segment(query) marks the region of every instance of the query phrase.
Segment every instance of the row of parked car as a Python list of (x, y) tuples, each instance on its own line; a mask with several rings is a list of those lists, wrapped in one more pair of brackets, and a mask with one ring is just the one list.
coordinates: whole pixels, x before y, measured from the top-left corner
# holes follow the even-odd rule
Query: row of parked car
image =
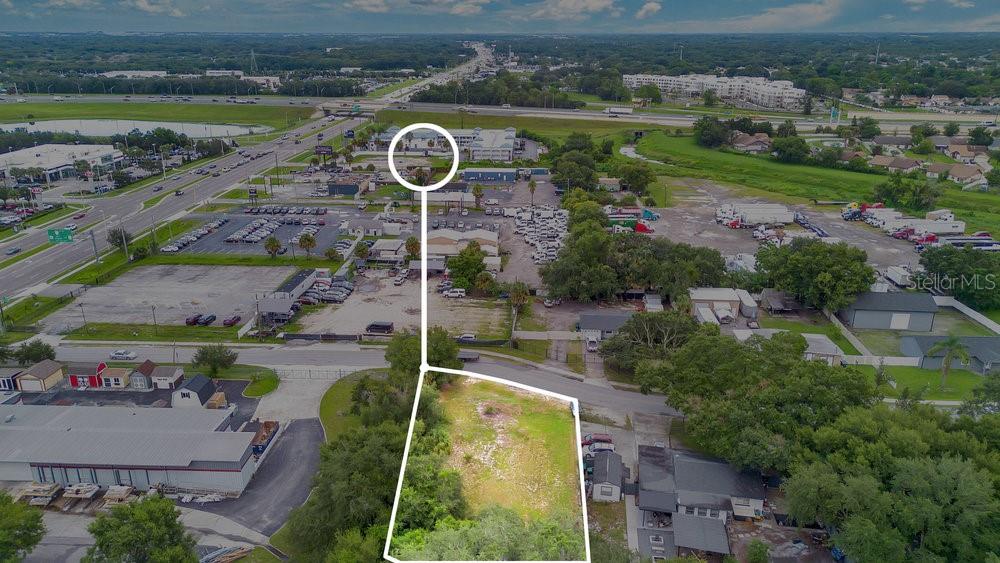
[(229, 219), (223, 217), (207, 223), (201, 227), (192, 231), (161, 248), (160, 251), (167, 253), (177, 252), (190, 245), (218, 229), (229, 222)]
[(248, 207), (244, 207), (242, 211), (246, 214), (284, 215), (288, 214), (299, 215), (325, 215), (328, 211), (326, 207), (306, 207), (284, 206), (270, 205), (272, 206)]
[[(210, 313), (204, 314), (195, 314), (190, 316), (185, 319), (185, 324), (189, 326), (208, 326), (212, 324), (217, 320), (217, 315)], [(240, 314), (234, 314), (223, 320), (223, 325), (227, 327), (236, 326), (242, 319)]]
[(453, 282), (450, 280), (444, 280), (439, 282), (436, 288), (436, 291), (446, 298), (466, 298), (466, 290), (463, 288), (457, 288), (453, 287)]
[(291, 244), (298, 244), (301, 238), (306, 235), (315, 236), (319, 231), (319, 226), (311, 225), (305, 225), (297, 234), (290, 238), (288, 242)]
[(279, 226), (278, 221), (263, 219), (256, 219), (231, 234), (223, 240), (228, 243), (257, 243), (271, 236)]
[(354, 292), (354, 285), (352, 282), (345, 280), (334, 281), (328, 278), (319, 278), (313, 284), (296, 302), (301, 305), (314, 305), (320, 303), (342, 303)]

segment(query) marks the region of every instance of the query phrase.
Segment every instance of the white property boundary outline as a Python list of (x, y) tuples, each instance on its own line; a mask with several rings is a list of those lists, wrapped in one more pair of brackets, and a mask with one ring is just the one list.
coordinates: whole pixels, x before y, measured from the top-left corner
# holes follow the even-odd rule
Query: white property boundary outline
[[(420, 223), (421, 241), (421, 282), (420, 367), (416, 390), (405, 443), (401, 466), (396, 488), (383, 555), (385, 559), (394, 563), (486, 563), (490, 562), (446, 561), (404, 561), (390, 555), (391, 544), (410, 450), (425, 376), (428, 371), (457, 375), (481, 379), (570, 402), (574, 417), (576, 432), (576, 444), (582, 443), (580, 420), (579, 399), (496, 377), (463, 370), (435, 367), (428, 365), (428, 296), (427, 235), (428, 206), (427, 193), (447, 183), (457, 170), (459, 155), (455, 140), (449, 132), (437, 125), (422, 123), (409, 125), (399, 131), (390, 145), (388, 157), (391, 172), (396, 180), (409, 187), (397, 174), (393, 161), (393, 150), (399, 139), (413, 129), (428, 128), (444, 135), (449, 141), (454, 151), (451, 172), (442, 182), (426, 187), (414, 187), (421, 195)], [(580, 477), (580, 494), (585, 544), (585, 561), (537, 561), (532, 563), (591, 563), (591, 553), (582, 450), (577, 447), (578, 469)]]

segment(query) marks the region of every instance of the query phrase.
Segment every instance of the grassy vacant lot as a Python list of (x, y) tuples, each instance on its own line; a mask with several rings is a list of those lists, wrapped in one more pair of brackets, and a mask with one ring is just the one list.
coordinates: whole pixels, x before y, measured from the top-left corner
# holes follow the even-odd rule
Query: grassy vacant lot
[(529, 518), (563, 513), (580, 515), (579, 473), (574, 419), (568, 406), (562, 402), (495, 383), (469, 378), (461, 378), (441, 393), (441, 405), (448, 420), (452, 449), (448, 464), (462, 474), (463, 493), (474, 512), (494, 503), (510, 508)]
[(341, 434), (361, 425), (360, 417), (350, 412), (352, 392), (356, 383), (367, 374), (375, 377), (384, 376), (387, 372), (383, 369), (373, 369), (356, 372), (344, 377), (332, 384), (322, 397), (320, 407), (320, 417), (327, 441), (333, 441)]
[(122, 119), (229, 124), (263, 125), (278, 129), (297, 123), (309, 117), (314, 109), (303, 107), (251, 106), (222, 104), (124, 103), (68, 103), (64, 104), (46, 103), (5, 104), (0, 107), (0, 122), (19, 122), (27, 120), (82, 119)]
[[(766, 157), (751, 156), (701, 147), (690, 136), (676, 137), (657, 132), (645, 136), (638, 144), (638, 150), (643, 155), (668, 164), (654, 166), (658, 174), (680, 177), (704, 178), (733, 186), (748, 188), (751, 195), (767, 195), (773, 199), (797, 202), (810, 199), (831, 200), (870, 200), (873, 186), (886, 180), (886, 176), (811, 166), (779, 163)], [(952, 209), (966, 222), (969, 230), (1000, 230), (1000, 197), (994, 194), (979, 192), (965, 192), (946, 183), (947, 187), (935, 206)]]
[(397, 125), (401, 127), (412, 123), (423, 122), (433, 123), (448, 128), (466, 127), (499, 128), (514, 127), (519, 130), (525, 129), (552, 139), (561, 141), (574, 131), (590, 132), (595, 141), (599, 142), (606, 138), (619, 138), (621, 133), (650, 127), (640, 124), (619, 122), (612, 120), (568, 119), (500, 116), (475, 114), (465, 114), (463, 119), (462, 115), (451, 113), (419, 112), (385, 110), (377, 113), (378, 121)]
[(848, 355), (858, 355), (859, 351), (843, 335), (832, 323), (820, 314), (814, 313), (805, 318), (793, 319), (776, 318), (763, 315), (759, 318), (760, 328), (781, 329), (798, 334), (807, 333), (814, 333), (823, 334), (827, 336)]
[(597, 502), (588, 500), (587, 505), (589, 525), (592, 535), (597, 535), (622, 548), (627, 548), (625, 502)]

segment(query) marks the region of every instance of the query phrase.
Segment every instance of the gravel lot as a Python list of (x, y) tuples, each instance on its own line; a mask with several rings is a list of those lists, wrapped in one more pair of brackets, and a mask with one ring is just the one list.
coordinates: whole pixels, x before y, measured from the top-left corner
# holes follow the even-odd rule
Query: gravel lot
[(302, 323), (304, 333), (319, 333), (328, 332), (342, 334), (354, 334), (363, 332), (369, 323), (376, 321), (390, 321), (395, 323), (396, 332), (407, 329), (418, 330), (420, 322), (420, 310), (419, 281), (414, 279), (408, 280), (401, 286), (394, 286), (391, 279), (385, 271), (368, 271), (364, 277), (358, 276), (355, 280), (355, 291), (343, 304), (326, 306), (321, 310), (302, 318)]
[(110, 322), (126, 324), (152, 324), (152, 306), (156, 305), (156, 319), (159, 324), (183, 324), (186, 317), (195, 313), (215, 313), (221, 319), (235, 312), (248, 319), (254, 305), (254, 295), (273, 291), (297, 269), (293, 267), (192, 266), (171, 266), (163, 265), (136, 268), (122, 275), (107, 285), (92, 288), (78, 297), (72, 306), (65, 307), (46, 318), (43, 322), (47, 329), (60, 330), (82, 326), (80, 304), (89, 322)]
[[(730, 202), (769, 202), (768, 198), (738, 197), (726, 188), (702, 180), (684, 180), (691, 191), (674, 195), (676, 206), (660, 210), (662, 219), (652, 224), (656, 230), (654, 235), (668, 238), (674, 241), (715, 248), (727, 255), (739, 252), (755, 253), (759, 246), (748, 229), (731, 229), (715, 223), (715, 209), (721, 205)], [(790, 209), (803, 213), (811, 222), (824, 228), (830, 235), (866, 251), (872, 264), (878, 267), (918, 262), (918, 258), (911, 243), (894, 239), (862, 223), (842, 221), (837, 207), (822, 211), (803, 205), (789, 205)]]

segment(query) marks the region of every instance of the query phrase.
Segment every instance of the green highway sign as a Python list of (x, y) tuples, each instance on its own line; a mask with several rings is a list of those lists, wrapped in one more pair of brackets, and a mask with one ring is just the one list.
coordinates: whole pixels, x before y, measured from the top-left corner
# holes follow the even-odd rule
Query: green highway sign
[(67, 243), (73, 243), (73, 230), (57, 228), (55, 229), (48, 229), (47, 232), (49, 242), (54, 244)]

